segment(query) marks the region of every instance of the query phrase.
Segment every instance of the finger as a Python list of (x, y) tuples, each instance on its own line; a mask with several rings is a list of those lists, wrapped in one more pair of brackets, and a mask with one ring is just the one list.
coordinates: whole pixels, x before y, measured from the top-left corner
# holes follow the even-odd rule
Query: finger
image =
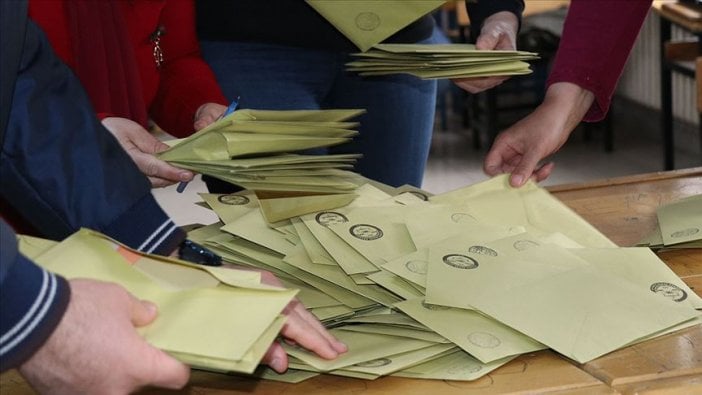
[(536, 181), (539, 182), (544, 180), (549, 177), (555, 167), (555, 163), (554, 162), (550, 162), (542, 166), (537, 170), (536, 170), (534, 174), (535, 174)]
[(223, 115), (227, 107), (210, 103), (202, 106), (196, 114), (194, 121), (194, 128), (196, 131), (201, 129), (216, 121), (218, 119)]
[(533, 172), (537, 165), (539, 160), (540, 160), (539, 155), (532, 153), (526, 153), (522, 158), (520, 162), (512, 173), (510, 180), (510, 184), (514, 187), (520, 187), (531, 177)]
[(286, 323), (281, 333), (284, 337), (292, 339), (300, 345), (325, 359), (333, 359), (337, 357), (338, 353), (327, 339), (317, 331), (307, 322), (296, 314), (290, 314)]
[(142, 172), (149, 177), (155, 177), (170, 181), (171, 183), (180, 182), (186, 182), (191, 181), (194, 176), (192, 172), (175, 167), (151, 155), (142, 153), (140, 154), (136, 154), (132, 157)]
[(281, 345), (276, 342), (273, 342), (262, 359), (262, 363), (268, 366), (274, 370), (278, 373), (283, 373), (287, 370), (288, 366), (288, 359), (287, 354)]
[(145, 326), (152, 322), (158, 316), (157, 306), (153, 303), (149, 301), (143, 301), (138, 299), (130, 293), (127, 294), (130, 300), (130, 316), (132, 324), (137, 327)]
[(498, 137), (484, 159), (483, 168), (484, 172), (488, 175), (493, 176), (504, 172), (503, 167), (509, 158), (513, 158), (516, 154), (507, 144), (503, 143), (504, 140)]
[(167, 187), (174, 184), (176, 183), (174, 182), (156, 177), (147, 177), (150, 183), (152, 188), (160, 188)]
[(327, 340), (334, 350), (338, 353), (344, 353), (348, 351), (347, 345), (335, 338), (321, 323), (315, 316), (311, 313), (299, 302), (295, 309), (300, 318), (306, 322), (315, 330), (325, 339)]
[(195, 131), (198, 131), (204, 128), (214, 121), (208, 121), (201, 119), (199, 119), (195, 121), (194, 126), (193, 126)]
[(150, 361), (150, 369), (146, 370), (144, 385), (156, 386), (173, 389), (178, 389), (184, 387), (188, 381), (190, 373), (189, 367), (162, 351), (146, 343), (141, 338), (138, 340), (144, 342), (146, 350), (139, 353), (139, 358), (146, 358), (147, 361)]
[(129, 134), (129, 140), (142, 152), (149, 154), (155, 154), (166, 150), (170, 148), (170, 147), (156, 138), (146, 130), (141, 128)]

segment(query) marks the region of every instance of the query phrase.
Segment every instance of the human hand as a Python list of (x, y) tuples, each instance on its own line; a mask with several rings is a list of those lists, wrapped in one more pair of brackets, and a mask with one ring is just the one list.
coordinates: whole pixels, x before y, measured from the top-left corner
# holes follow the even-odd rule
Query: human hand
[(102, 124), (110, 131), (127, 153), (137, 165), (140, 170), (148, 177), (153, 187), (164, 187), (179, 182), (189, 182), (194, 176), (193, 172), (175, 167), (163, 161), (156, 158), (155, 154), (163, 151), (169, 148), (167, 145), (157, 139), (140, 125), (133, 121), (125, 118), (115, 117), (109, 117), (102, 120)]
[[(347, 346), (333, 337), (312, 313), (308, 311), (296, 297), (286, 307), (283, 312), (287, 316), (287, 320), (280, 333), (286, 342), (297, 344), (315, 353), (319, 356), (326, 359), (333, 359), (348, 350)], [(269, 348), (263, 358), (262, 363), (267, 365), (277, 372), (282, 373), (286, 371), (288, 366), (288, 355), (279, 343), (274, 342)], [(261, 282), (272, 286), (283, 287), (282, 283), (271, 272), (256, 270), (261, 273)], [(229, 265), (238, 269), (251, 270), (251, 268)]]
[(520, 187), (531, 177), (538, 182), (548, 178), (555, 166), (553, 161), (539, 166), (540, 161), (557, 151), (566, 141), (572, 131), (584, 117), (594, 100), (594, 94), (574, 84), (562, 82), (551, 85), (548, 89), (543, 103), (533, 112), (498, 135), (484, 161), (484, 169), (485, 173), (492, 176), (502, 173), (511, 173), (510, 184), (514, 187)]
[(134, 329), (149, 324), (158, 316), (156, 306), (149, 302), (139, 301), (122, 287), (115, 284), (89, 280), (70, 280), (71, 298), (66, 312), (53, 333), (38, 351), (19, 368), (20, 372), (38, 392), (56, 394), (103, 394), (123, 394), (130, 393), (144, 386), (156, 386), (174, 389), (183, 387), (189, 379), (189, 368), (165, 353), (149, 345)]
[(214, 103), (206, 103), (201, 105), (196, 112), (194, 122), (194, 128), (196, 131), (200, 130), (209, 125), (218, 119), (223, 115), (227, 108), (226, 106), (220, 104)]
[[(481, 50), (516, 50), (516, 37), (519, 23), (517, 17), (512, 13), (507, 11), (503, 11), (494, 14), (487, 18), (484, 23), (481, 32), (476, 41), (476, 49)], [(453, 82), (463, 89), (471, 93), (478, 93), (496, 86), (500, 84), (509, 78), (505, 76), (497, 76), (495, 77), (469, 78), (453, 79)]]

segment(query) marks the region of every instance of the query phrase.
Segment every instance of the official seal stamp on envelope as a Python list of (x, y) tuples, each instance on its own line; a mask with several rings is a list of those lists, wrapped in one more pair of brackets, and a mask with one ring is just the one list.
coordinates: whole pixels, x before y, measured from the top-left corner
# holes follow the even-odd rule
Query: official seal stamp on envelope
[(418, 260), (410, 260), (405, 263), (405, 267), (411, 272), (417, 274), (427, 274), (427, 267), (428, 263), (426, 261)]
[(666, 297), (671, 299), (676, 302), (681, 302), (687, 298), (687, 294), (684, 290), (673, 284), (664, 282), (658, 282), (651, 285), (650, 290), (655, 293), (660, 294)]
[(228, 205), (246, 205), (251, 201), (248, 197), (240, 195), (229, 194), (227, 195), (220, 195), (217, 199), (220, 203)]
[(468, 340), (473, 344), (479, 347), (486, 348), (494, 348), (498, 347), (501, 343), (500, 339), (493, 335), (489, 333), (483, 332), (473, 332), (468, 335)]
[(358, 363), (353, 365), (353, 366), (360, 367), (379, 367), (386, 366), (392, 363), (392, 361), (388, 358), (380, 358), (378, 359), (372, 360)]
[(368, 241), (373, 240), (380, 239), (383, 235), (383, 231), (379, 228), (373, 225), (367, 224), (358, 224), (351, 227), (349, 231), (353, 236), (359, 239)]
[(498, 256), (498, 253), (494, 250), (490, 248), (484, 246), (474, 245), (476, 246), (471, 246), (468, 250), (468, 252), (483, 255), (494, 256)]
[(337, 212), (327, 211), (318, 213), (315, 217), (315, 220), (321, 225), (327, 227), (331, 225), (344, 223), (348, 222), (348, 218), (342, 214)]
[(453, 267), (460, 269), (474, 269), (479, 266), (478, 262), (474, 259), (465, 255), (459, 254), (448, 254), (443, 257), (443, 262)]

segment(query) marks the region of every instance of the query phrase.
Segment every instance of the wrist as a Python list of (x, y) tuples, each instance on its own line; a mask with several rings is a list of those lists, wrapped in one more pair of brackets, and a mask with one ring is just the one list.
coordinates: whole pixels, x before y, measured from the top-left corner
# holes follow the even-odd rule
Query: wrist
[(562, 115), (563, 128), (570, 131), (576, 127), (582, 120), (594, 101), (594, 94), (590, 91), (570, 82), (559, 82), (551, 85), (547, 89), (543, 104), (547, 107), (554, 109), (553, 113)]

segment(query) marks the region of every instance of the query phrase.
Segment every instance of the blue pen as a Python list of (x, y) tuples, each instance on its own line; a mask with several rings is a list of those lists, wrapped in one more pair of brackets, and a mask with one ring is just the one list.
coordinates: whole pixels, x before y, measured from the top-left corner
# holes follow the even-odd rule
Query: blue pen
[[(238, 106), (240, 96), (236, 96), (238, 97), (232, 101), (229, 105), (224, 112), (217, 120), (218, 121), (234, 112)], [(177, 187), (177, 191), (178, 193), (182, 193), (184, 191), (187, 186), (188, 182), (180, 182), (178, 186)]]

